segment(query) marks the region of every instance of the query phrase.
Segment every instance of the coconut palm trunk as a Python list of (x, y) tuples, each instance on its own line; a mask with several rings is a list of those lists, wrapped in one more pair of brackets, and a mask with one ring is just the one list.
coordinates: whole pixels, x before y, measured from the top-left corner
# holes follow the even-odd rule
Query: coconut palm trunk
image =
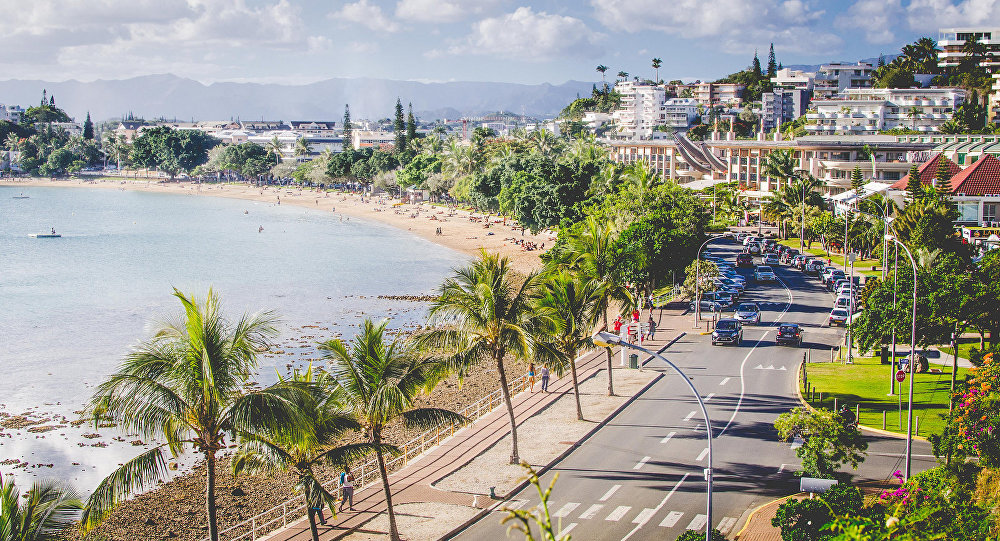
[(570, 362), (570, 366), (574, 392), (577, 412), (578, 420), (584, 420), (581, 403), (580, 396), (576, 363), (577, 351), (574, 351)]
[(381, 437), (380, 430), (373, 430), (372, 439), (377, 448), (376, 454), (380, 475), (386, 500), (389, 526), (389, 536), (391, 541), (399, 541), (400, 538), (396, 522), (395, 515), (388, 478), (388, 474), (383, 454), (381, 448)]
[[(608, 396), (615, 396), (613, 385), (613, 369), (612, 360), (613, 356), (611, 347), (607, 347), (606, 350), (607, 367), (608, 379)], [(609, 329), (607, 311), (607, 305), (602, 312), (603, 326), (606, 331)]]
[(504, 351), (499, 351), (495, 359), (500, 382), (500, 387), (504, 403), (506, 407), (509, 421), (511, 427), (512, 449), (509, 464), (520, 464), (518, 448), (517, 432), (516, 427), (517, 425), (513, 407), (509, 385), (503, 361)]
[(215, 471), (216, 465), (215, 451), (205, 451), (206, 463), (206, 490), (205, 494), (206, 500), (206, 508), (208, 519), (209, 535), (210, 541), (218, 541), (219, 537), (217, 518), (217, 509), (215, 497), (215, 493), (216, 475)]

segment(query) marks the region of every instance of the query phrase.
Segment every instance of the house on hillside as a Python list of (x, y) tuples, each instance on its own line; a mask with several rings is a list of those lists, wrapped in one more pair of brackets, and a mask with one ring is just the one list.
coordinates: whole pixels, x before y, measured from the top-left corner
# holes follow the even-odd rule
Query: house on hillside
[[(1000, 232), (1000, 216), (997, 211), (1000, 207), (1000, 160), (991, 154), (984, 154), (978, 161), (964, 169), (940, 153), (919, 167), (920, 182), (925, 186), (934, 185), (936, 189), (943, 189), (936, 180), (937, 172), (942, 160), (946, 162), (951, 177), (949, 181), (949, 193), (960, 214), (955, 224), (966, 228), (993, 228)], [(890, 187), (889, 195), (898, 205), (904, 206), (906, 198), (906, 186), (909, 181), (908, 174)]]

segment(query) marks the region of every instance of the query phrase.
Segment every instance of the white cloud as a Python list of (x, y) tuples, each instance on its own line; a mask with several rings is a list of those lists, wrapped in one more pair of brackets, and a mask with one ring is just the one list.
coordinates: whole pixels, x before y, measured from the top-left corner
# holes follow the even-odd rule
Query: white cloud
[(995, 26), (1000, 22), (1000, 0), (963, 0), (956, 2), (949, 0), (912, 0), (906, 9), (906, 19), (911, 29), (926, 32), (934, 32), (943, 27), (955, 26), (960, 27), (970, 27), (986, 25)]
[(400, 25), (386, 17), (380, 6), (370, 4), (368, 0), (358, 0), (357, 2), (345, 4), (340, 10), (331, 14), (331, 18), (362, 25), (374, 31), (395, 32), (400, 29)]
[[(605, 35), (593, 31), (580, 19), (572, 17), (533, 11), (531, 7), (520, 7), (512, 13), (485, 19), (473, 24), (471, 34), (448, 50), (449, 54), (479, 54), (531, 61), (544, 61), (566, 56), (577, 56), (592, 57), (603, 51), (599, 44)], [(431, 56), (437, 52), (430, 51)]]
[(900, 0), (858, 0), (843, 14), (837, 17), (835, 21), (836, 27), (846, 32), (860, 30), (864, 32), (865, 40), (873, 44), (887, 44), (895, 41), (895, 35), (892, 29), (897, 26), (902, 14), (902, 8)]
[(399, 0), (395, 12), (397, 18), (423, 22), (453, 22), (463, 19), (467, 14), (467, 5), (455, 0)]
[(828, 52), (842, 43), (838, 35), (822, 30), (822, 23), (825, 13), (819, 0), (676, 0), (670, 3), (659, 0), (591, 0), (595, 18), (611, 30), (633, 33), (650, 30), (690, 39), (710, 38), (714, 46), (731, 53), (744, 54), (755, 47), (765, 47), (773, 41), (777, 50), (814, 53)]

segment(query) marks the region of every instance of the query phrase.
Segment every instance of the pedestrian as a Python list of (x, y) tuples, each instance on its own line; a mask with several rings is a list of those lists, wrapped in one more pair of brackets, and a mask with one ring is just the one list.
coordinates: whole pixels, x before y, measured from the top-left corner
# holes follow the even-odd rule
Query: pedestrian
[(340, 478), (341, 483), (342, 497), (339, 509), (342, 512), (345, 503), (349, 503), (349, 510), (353, 511), (353, 505), (354, 483), (355, 479), (348, 466), (345, 469)]
[(654, 307), (654, 296), (652, 292), (649, 295), (648, 300), (649, 304), (649, 308), (651, 311)]
[(616, 335), (620, 335), (621, 331), (621, 328), (623, 324), (621, 316), (619, 315), (614, 322), (614, 331)]
[(638, 322), (640, 317), (640, 312), (638, 308), (637, 308), (632, 311), (632, 319), (634, 322)]
[(311, 507), (313, 511), (319, 518), (321, 524), (326, 524), (326, 519), (323, 512), (324, 506), (324, 501), (321, 495), (317, 500)]
[(535, 383), (535, 367), (533, 363), (530, 363), (529, 366), (528, 377), (529, 389), (533, 392), (533, 386)]
[(652, 314), (650, 314), (647, 324), (648, 332), (647, 339), (652, 341), (655, 330), (655, 322), (653, 318)]
[(548, 392), (548, 388), (550, 376), (550, 372), (547, 365), (543, 365), (540, 370), (541, 380), (541, 388), (543, 392)]

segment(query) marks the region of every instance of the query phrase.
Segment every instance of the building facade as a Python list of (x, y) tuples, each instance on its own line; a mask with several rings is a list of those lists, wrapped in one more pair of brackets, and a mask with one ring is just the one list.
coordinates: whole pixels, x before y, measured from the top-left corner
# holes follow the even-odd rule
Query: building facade
[(762, 93), (761, 110), (761, 121), (764, 129), (768, 131), (772, 130), (787, 122), (791, 122), (806, 113), (809, 103), (810, 91), (803, 89), (783, 88), (775, 87), (772, 92)]
[(694, 96), (695, 100), (700, 104), (706, 107), (720, 105), (738, 107), (741, 103), (745, 85), (732, 83), (700, 83), (695, 85)]
[(956, 109), (965, 101), (964, 90), (947, 88), (935, 89), (847, 89), (834, 99), (814, 100), (807, 116), (806, 131), (819, 134), (856, 134), (871, 133), (898, 128), (904, 128), (920, 131), (937, 132), (941, 124), (951, 119)]

